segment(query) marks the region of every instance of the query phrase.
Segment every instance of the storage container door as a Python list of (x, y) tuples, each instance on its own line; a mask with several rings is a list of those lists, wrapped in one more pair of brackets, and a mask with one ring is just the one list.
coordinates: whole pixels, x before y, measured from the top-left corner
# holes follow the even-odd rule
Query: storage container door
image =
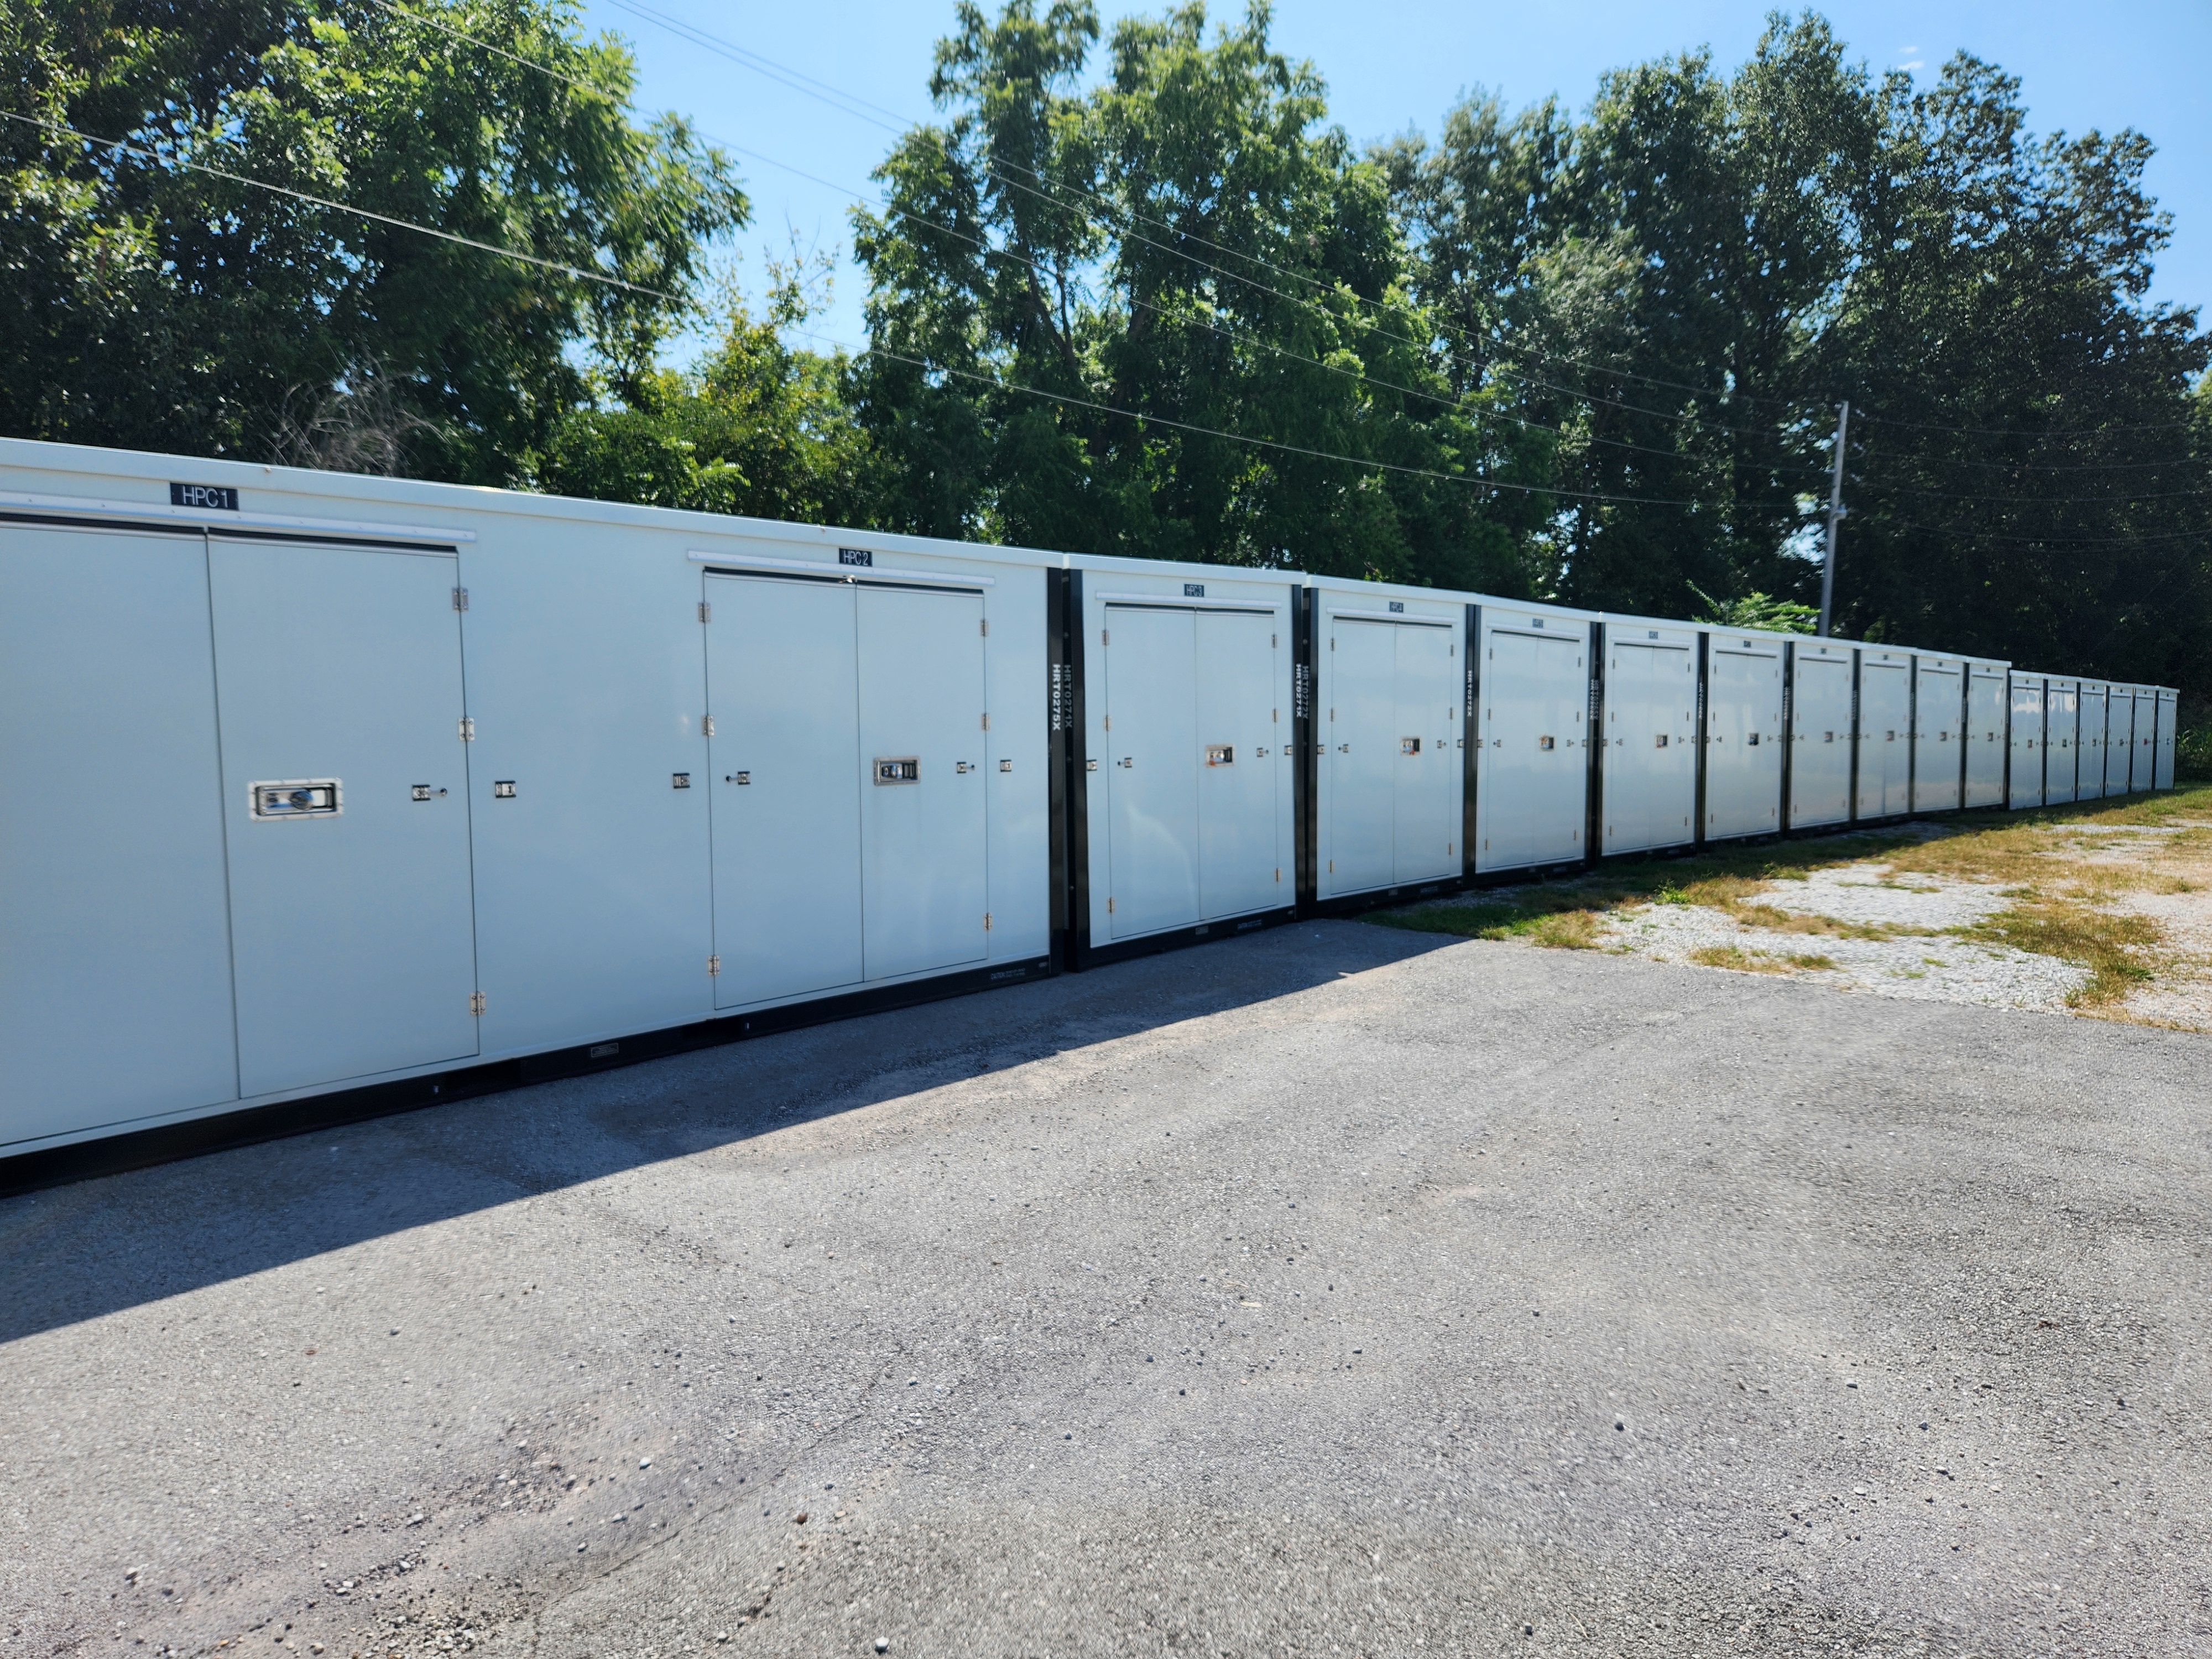
[(1909, 670), (1905, 663), (1862, 660), (1860, 696), (1860, 748), (1857, 817), (1869, 819), (1900, 815), (1909, 811), (1908, 786), (1911, 750)]
[(1606, 746), (1601, 757), (1603, 773), (1604, 853), (1624, 853), (1680, 844), (1693, 836), (1694, 756), (1689, 739), (1694, 718), (1693, 655), (1687, 648), (1620, 640), (1608, 645), (1604, 706)]
[(2155, 787), (2154, 781), (2156, 755), (2156, 730), (2157, 699), (2154, 693), (2139, 690), (2135, 696), (2132, 723), (2133, 742), (2129, 787), (2131, 793), (2145, 792)]
[(2173, 787), (2177, 731), (2178, 703), (2172, 696), (2162, 694), (2159, 700), (2156, 720), (2154, 787), (2161, 790)]
[(2107, 694), (2104, 690), (2084, 687), (2080, 693), (2075, 793), (2071, 799), (2083, 800), (2100, 799), (2103, 793)]
[[(858, 597), (862, 754), (871, 770), (862, 794), (865, 963), (871, 981), (982, 961), (987, 954), (986, 716), (982, 599), (977, 592), (863, 587)], [(902, 774), (887, 777), (887, 763)], [(902, 775), (910, 764), (919, 776)]]
[(2112, 688), (2107, 694), (2103, 794), (2108, 797), (2125, 794), (2128, 786), (2130, 753), (2131, 747), (2132, 695), (2124, 688)]
[(1394, 627), (1389, 623), (1338, 618), (1332, 623), (1325, 666), (1328, 706), (1322, 723), (1328, 750), (1330, 833), (1317, 883), (1323, 896), (1360, 891), (1391, 884), (1395, 869), (1395, 777), (1398, 743)]
[(1092, 916), (1093, 934), (1119, 940), (1196, 922), (1201, 919), (1198, 860), (1198, 774), (1202, 764), (1195, 696), (1195, 617), (1190, 611), (1109, 607), (1103, 653), (1107, 706), (1102, 741), (1107, 748), (1108, 839), (1106, 915)]
[(2009, 782), (2006, 802), (2014, 811), (2038, 807), (2043, 803), (2045, 756), (2043, 682), (2037, 679), (2016, 677), (2011, 681), (2008, 727)]
[(1195, 615), (1195, 674), (1200, 744), (1199, 799), (1200, 915), (1208, 920), (1259, 911), (1287, 902), (1281, 877), (1284, 855), (1277, 844), (1277, 771), (1282, 765), (1275, 667), (1283, 622), (1273, 613), (1200, 611)]
[(1483, 750), (1478, 803), (1482, 842), (1477, 850), (1477, 868), (1485, 871), (1579, 860), (1585, 853), (1580, 836), (1588, 799), (1584, 714), (1589, 697), (1583, 633), (1554, 636), (1501, 630), (1487, 632), (1481, 676)]
[(2002, 805), (2005, 795), (2005, 757), (2008, 733), (2008, 673), (2002, 669), (1976, 672), (1969, 690), (1968, 730), (1969, 752), (1966, 804), (1971, 806)]
[(1706, 706), (1706, 834), (1716, 838), (1771, 833), (1779, 824), (1781, 732), (1781, 653), (1778, 648), (1722, 644), (1717, 638), (1709, 656)]
[(1793, 673), (1790, 823), (1793, 829), (1846, 822), (1850, 817), (1851, 744), (1850, 664), (1848, 658), (1809, 656), (1801, 653), (1795, 657)]
[(1951, 811), (1960, 806), (1963, 763), (1960, 730), (1963, 708), (1963, 683), (1960, 669), (1947, 665), (1939, 667), (1923, 664), (1918, 665), (1915, 702), (1915, 750), (1911, 785), (1912, 811)]
[(859, 718), (855, 599), (852, 587), (836, 584), (709, 575), (705, 586), (713, 619), (707, 634), (708, 701), (715, 727), (709, 741), (716, 1006), (730, 1008), (856, 984), (863, 979), (860, 799), (864, 783)]
[(1394, 880), (1401, 885), (1459, 874), (1462, 823), (1462, 757), (1455, 739), (1460, 688), (1455, 631), (1448, 626), (1394, 625), (1395, 665), (1394, 769)]
[(460, 636), (453, 558), (348, 548), (215, 544), (210, 547), (242, 1090), (246, 1097), (466, 1057), (477, 1051)]
[(2045, 695), (2045, 712), (2044, 802), (2047, 805), (2067, 804), (2076, 799), (2081, 753), (2080, 724), (2081, 695), (2077, 687), (2051, 685)]
[(230, 1101), (237, 1092), (215, 690), (204, 546), (199, 538), (0, 526), (0, 1146)]

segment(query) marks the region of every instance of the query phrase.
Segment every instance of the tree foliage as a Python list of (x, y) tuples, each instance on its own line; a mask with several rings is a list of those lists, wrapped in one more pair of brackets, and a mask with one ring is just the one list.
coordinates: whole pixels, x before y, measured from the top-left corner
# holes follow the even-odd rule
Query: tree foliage
[[(582, 392), (579, 349), (622, 381), (646, 375), (701, 273), (706, 243), (744, 222), (747, 204), (726, 162), (672, 116), (639, 127), (626, 116), (633, 64), (613, 41), (583, 42), (562, 0), (29, 0), (0, 9), (0, 75), (9, 109), (48, 125), (0, 121), (0, 428), (17, 434), (256, 457), (339, 438), (341, 451), (442, 476), (496, 481)], [(618, 288), (359, 217), (224, 177), (231, 173), (622, 280)], [(363, 422), (380, 423), (391, 445), (353, 441)]]
[[(1817, 588), (1838, 404), (1850, 404), (1837, 631), (2212, 692), (2212, 349), (2195, 313), (2146, 298), (2170, 224), (2144, 190), (2142, 134), (2033, 134), (2013, 78), (1963, 53), (1928, 82), (1868, 70), (1817, 14), (1775, 15), (1748, 61), (1729, 70), (1693, 52), (1608, 73), (1583, 112), (1468, 94), (1437, 126), (1362, 150), (1330, 122), (1320, 71), (1278, 51), (1264, 2), (1218, 23), (1196, 3), (1103, 27), (1091, 0), (959, 0), (928, 73), (937, 118), (900, 137), (876, 173), (884, 200), (854, 216), (870, 343), (853, 361), (796, 348), (809, 283), (779, 267), (758, 315), (726, 303), (707, 356), (682, 372), (659, 362), (745, 203), (724, 161), (677, 120), (633, 121), (626, 52), (580, 36), (568, 0), (32, 0), (0, 12), (0, 65), (15, 112), (137, 145), (126, 154), (0, 121), (0, 430), (489, 479), (581, 494), (1156, 557), (1290, 567), (1802, 629)], [(186, 169), (196, 161), (620, 278), (627, 289), (513, 262)]]

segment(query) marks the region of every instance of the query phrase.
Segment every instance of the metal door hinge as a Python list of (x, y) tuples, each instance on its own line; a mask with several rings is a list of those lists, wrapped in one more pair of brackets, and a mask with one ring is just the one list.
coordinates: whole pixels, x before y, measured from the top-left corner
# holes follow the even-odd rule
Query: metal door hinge
[(988, 618), (981, 618), (979, 622), (980, 635), (987, 638), (988, 635)]
[(471, 1016), (483, 1016), (486, 1010), (486, 994), (479, 991), (471, 994), (469, 1001), (469, 1011)]
[(465, 742), (472, 741), (475, 736), (474, 722), (472, 717), (460, 717), (459, 723), (459, 733), (460, 740)]
[(993, 927), (993, 919), (992, 913), (987, 911), (984, 915), (983, 921), (984, 931), (991, 931)]
[(981, 714), (981, 729), (987, 732), (989, 729), (989, 716), (987, 711)]
[(702, 717), (702, 735), (710, 738), (715, 735), (715, 726), (712, 716), (708, 714)]
[(698, 619), (702, 624), (711, 623), (711, 603), (702, 600), (697, 605)]
[(1109, 896), (1107, 907), (1109, 915), (1115, 912), (1115, 898)]
[(1110, 647), (1110, 630), (1102, 629), (1102, 647)]
[(453, 610), (458, 612), (465, 612), (469, 608), (469, 598), (468, 590), (464, 586), (456, 586), (452, 591), (452, 601)]
[(719, 954), (711, 954), (707, 960), (707, 970), (709, 976), (718, 976), (721, 968), (721, 960)]

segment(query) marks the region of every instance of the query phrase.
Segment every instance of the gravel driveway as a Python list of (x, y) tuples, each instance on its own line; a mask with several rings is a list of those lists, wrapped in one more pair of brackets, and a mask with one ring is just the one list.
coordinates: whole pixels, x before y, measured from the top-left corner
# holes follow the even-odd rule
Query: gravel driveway
[(641, 1656), (2212, 1654), (2212, 1126), (2202, 1036), (1950, 1003), (1838, 996), (1815, 984), (1329, 922), (0, 1202), (0, 1653)]

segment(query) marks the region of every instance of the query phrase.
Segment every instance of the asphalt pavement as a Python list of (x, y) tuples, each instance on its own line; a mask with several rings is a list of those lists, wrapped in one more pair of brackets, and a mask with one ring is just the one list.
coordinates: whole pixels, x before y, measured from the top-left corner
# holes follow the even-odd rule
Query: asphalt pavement
[(2204, 1037), (2035, 1013), (1848, 995), (1812, 984), (1327, 922), (0, 1200), (0, 1654), (665, 1655), (2212, 1655), (2212, 1051)]

